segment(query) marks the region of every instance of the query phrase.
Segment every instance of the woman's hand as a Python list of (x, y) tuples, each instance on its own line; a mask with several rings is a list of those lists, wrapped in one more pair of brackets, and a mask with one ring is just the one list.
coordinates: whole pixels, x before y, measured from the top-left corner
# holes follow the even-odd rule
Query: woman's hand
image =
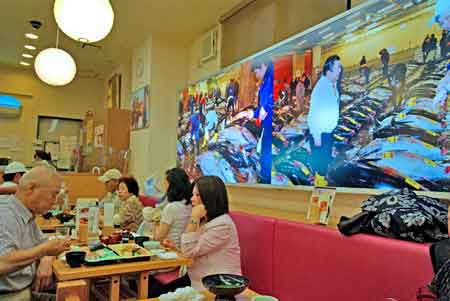
[(165, 239), (161, 242), (162, 246), (163, 246), (170, 249), (175, 249), (176, 247), (175, 243), (168, 239)]
[(203, 217), (206, 217), (206, 213), (207, 213), (204, 205), (203, 204), (199, 204), (199, 205), (193, 207), (192, 210), (191, 217), (196, 220), (200, 221)]

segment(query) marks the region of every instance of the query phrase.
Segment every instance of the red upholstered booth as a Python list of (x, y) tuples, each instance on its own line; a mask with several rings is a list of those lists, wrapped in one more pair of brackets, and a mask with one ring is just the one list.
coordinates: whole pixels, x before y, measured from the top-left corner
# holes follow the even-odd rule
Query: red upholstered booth
[(139, 195), (139, 199), (144, 207), (155, 207), (156, 204), (158, 199), (156, 197), (143, 195)]
[(398, 300), (413, 300), (417, 289), (430, 281), (433, 275), (431, 262), (427, 245), (361, 234), (350, 237), (343, 236), (336, 230), (320, 226), (311, 225), (234, 212), (232, 216), (238, 228), (241, 247), (241, 258), (244, 274), (250, 278), (250, 288), (257, 292), (272, 295), (283, 301), (314, 300), (385, 300), (391, 298)]
[(273, 247), (275, 228), (275, 219), (271, 218), (235, 212), (231, 215), (238, 230), (241, 249), (241, 265), (243, 274), (247, 276), (251, 282), (251, 288), (255, 291), (261, 294), (271, 294), (273, 291), (273, 281), (272, 276), (274, 272), (273, 253)]

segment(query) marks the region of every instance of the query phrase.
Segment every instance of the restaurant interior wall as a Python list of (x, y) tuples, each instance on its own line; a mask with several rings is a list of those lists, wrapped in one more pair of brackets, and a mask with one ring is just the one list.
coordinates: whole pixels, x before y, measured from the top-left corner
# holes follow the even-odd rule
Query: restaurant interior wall
[[(158, 176), (163, 174), (166, 169), (176, 166), (176, 147), (177, 103), (173, 100), (177, 93), (188, 80), (188, 49), (186, 45), (167, 40), (163, 37), (152, 35), (150, 46), (148, 50), (150, 74), (150, 103), (149, 107), (150, 113), (149, 127), (132, 131), (130, 139), (131, 159), (129, 166), (129, 173), (136, 177), (141, 186), (145, 180), (152, 175)], [(132, 60), (128, 64), (124, 63), (121, 68), (128, 71), (128, 74), (122, 73), (122, 80), (130, 83), (126, 100), (121, 103), (128, 109), (133, 86), (132, 73), (133, 73)]]
[[(76, 77), (74, 81), (67, 86), (59, 87), (52, 87), (47, 85), (40, 81), (30, 69), (25, 69), (1, 65), (0, 68), (0, 93), (10, 94), (17, 97), (21, 100), (23, 105), (21, 118), (12, 119), (0, 118), (0, 137), (15, 137), (24, 143), (19, 145), (23, 150), (24, 154), (17, 158), (23, 160), (26, 165), (31, 165), (33, 155), (32, 144), (35, 142), (37, 130), (37, 116), (40, 115), (61, 117), (79, 119), (83, 119), (87, 110), (97, 110), (101, 108), (103, 104), (103, 95), (104, 91), (103, 87), (102, 80), (98, 79)], [(2, 155), (2, 149), (0, 149), (0, 155)]]
[[(222, 32), (221, 25), (215, 26), (209, 31), (197, 37), (189, 47), (189, 60), (188, 65), (189, 71), (188, 78), (188, 82), (195, 82), (202, 79), (207, 77), (219, 71), (220, 70), (221, 52), (221, 40)], [(216, 56), (207, 61), (203, 62), (201, 60), (201, 56), (202, 46), (201, 42), (205, 35), (214, 30), (217, 31), (216, 48)]]

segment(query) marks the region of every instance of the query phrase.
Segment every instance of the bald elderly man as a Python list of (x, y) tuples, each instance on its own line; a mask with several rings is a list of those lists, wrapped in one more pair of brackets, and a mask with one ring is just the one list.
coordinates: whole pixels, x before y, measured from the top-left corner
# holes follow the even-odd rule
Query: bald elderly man
[(63, 240), (56, 240), (48, 241), (37, 225), (34, 218), (36, 214), (42, 214), (51, 209), (55, 202), (63, 180), (52, 166), (38, 166), (29, 171), (20, 179), (16, 194), (4, 200), (0, 200), (0, 300), (30, 300), (32, 287), (35, 291), (40, 291), (48, 287), (52, 282), (52, 263), (56, 255), (69, 248), (71, 242)]

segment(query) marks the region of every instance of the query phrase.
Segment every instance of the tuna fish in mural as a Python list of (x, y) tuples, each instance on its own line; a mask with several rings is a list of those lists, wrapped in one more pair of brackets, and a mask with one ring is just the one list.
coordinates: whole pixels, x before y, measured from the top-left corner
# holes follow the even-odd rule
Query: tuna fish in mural
[(248, 130), (244, 127), (240, 127), (232, 126), (233, 127), (228, 127), (219, 133), (218, 142), (229, 142), (239, 147), (241, 145), (247, 148), (252, 148), (256, 147), (257, 141), (254, 135)]
[(449, 159), (448, 155), (443, 154), (443, 150), (439, 148), (432, 145), (426, 143), (413, 137), (407, 136), (392, 136), (385, 138), (378, 138), (374, 140), (370, 143), (364, 147), (360, 149), (357, 155), (362, 158), (370, 154), (375, 153), (382, 153), (392, 151), (406, 151), (416, 155), (421, 156), (427, 159), (435, 161), (441, 161)]
[(405, 176), (406, 179), (410, 178), (431, 190), (450, 191), (450, 163), (442, 164), (414, 154), (404, 151), (388, 151), (390, 152), (378, 153), (374, 153), (363, 158), (372, 165), (386, 171), (393, 170), (397, 171), (401, 175)]
[(219, 177), (227, 183), (235, 183), (237, 182), (231, 166), (218, 152), (212, 151), (207, 151), (200, 154), (197, 158), (197, 164), (199, 168), (203, 175), (214, 175)]

